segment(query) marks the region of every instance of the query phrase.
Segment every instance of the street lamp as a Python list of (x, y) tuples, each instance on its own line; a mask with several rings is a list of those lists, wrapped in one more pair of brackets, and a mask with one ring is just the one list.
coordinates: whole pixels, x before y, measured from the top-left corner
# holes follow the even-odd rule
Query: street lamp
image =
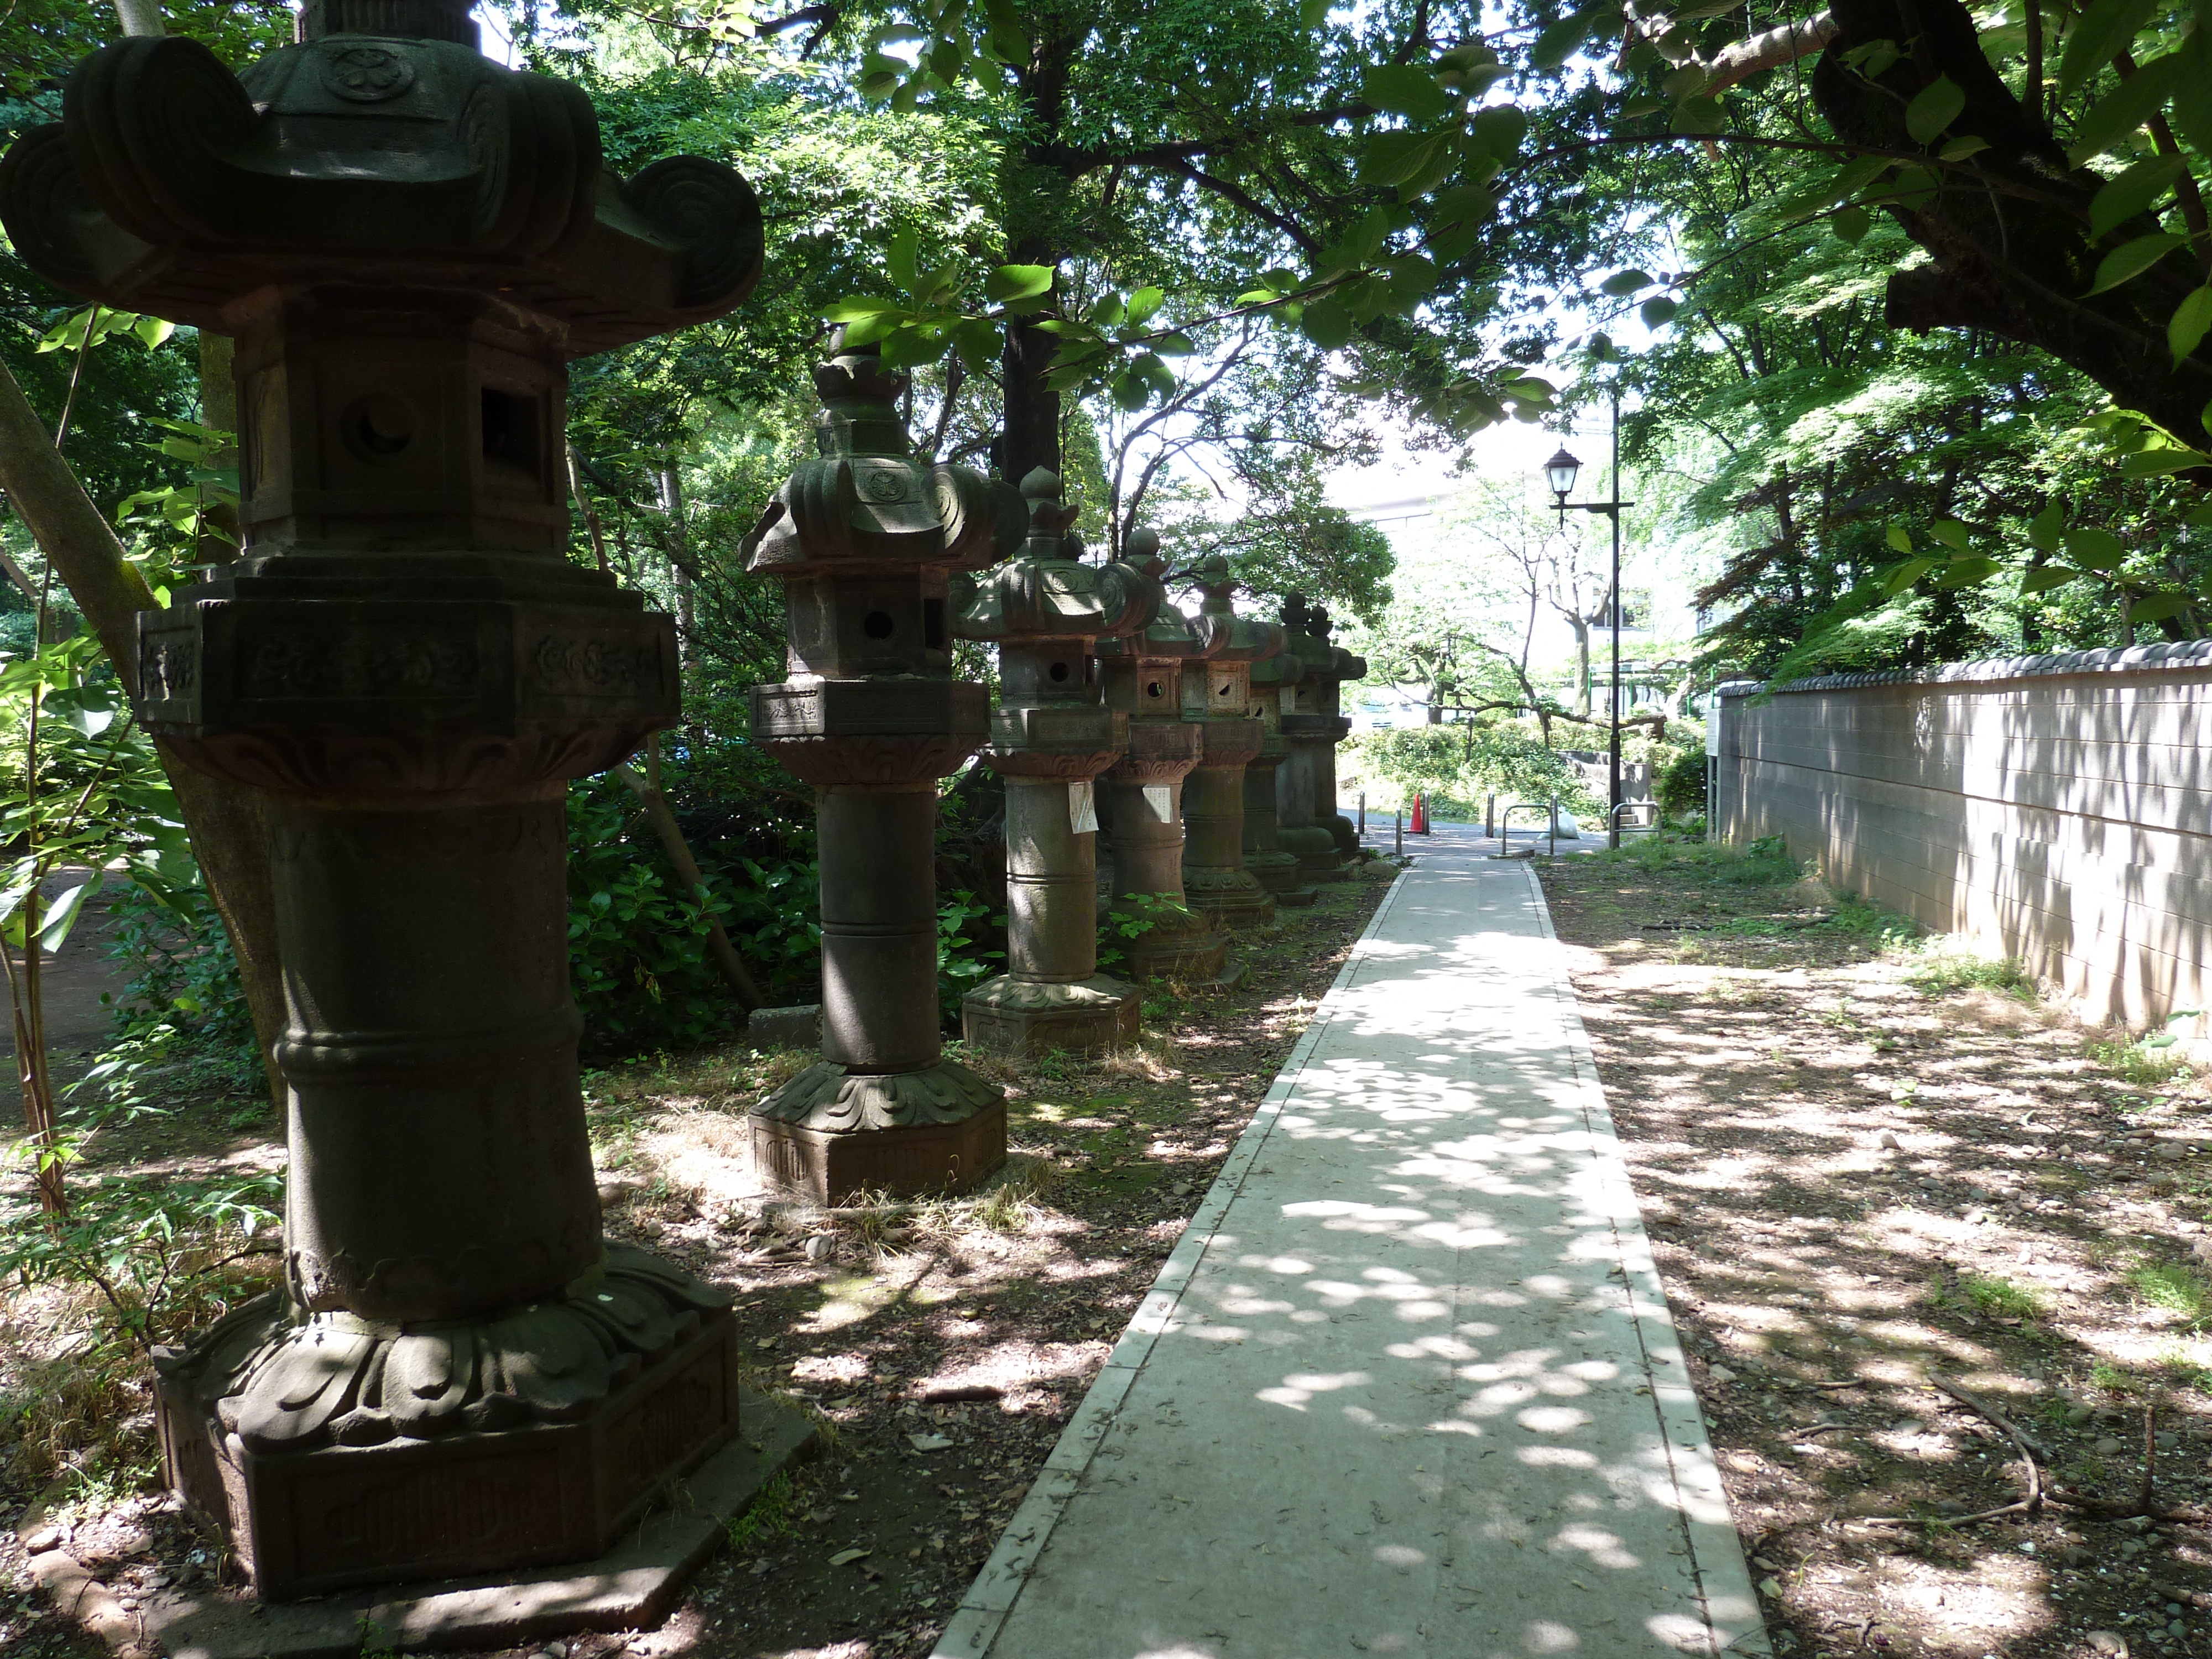
[(1621, 804), (1620, 740), (1621, 696), (1620, 662), (1621, 600), (1620, 597), (1621, 509), (1635, 504), (1620, 498), (1620, 390), (1617, 381), (1612, 388), (1612, 465), (1611, 500), (1597, 502), (1570, 502), (1567, 498), (1575, 486), (1582, 463), (1563, 447), (1543, 466), (1563, 528), (1569, 509), (1605, 514), (1612, 522), (1612, 555), (1609, 606), (1611, 612), (1612, 670), (1607, 830), (1608, 848), (1620, 846), (1619, 809)]

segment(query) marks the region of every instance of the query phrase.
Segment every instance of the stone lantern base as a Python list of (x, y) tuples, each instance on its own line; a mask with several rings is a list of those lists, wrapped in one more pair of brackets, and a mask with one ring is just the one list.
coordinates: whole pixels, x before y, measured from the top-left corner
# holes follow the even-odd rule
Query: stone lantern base
[(387, 1328), (345, 1314), (304, 1314), (274, 1292), (232, 1313), (186, 1349), (156, 1352), (158, 1422), (168, 1480), (192, 1509), (223, 1530), (264, 1601), (291, 1601), (359, 1585), (506, 1571), (588, 1559), (603, 1553), (738, 1427), (738, 1338), (726, 1296), (633, 1247), (609, 1246), (605, 1263), (558, 1300), (479, 1320)]
[(1141, 1007), (1135, 987), (1102, 973), (1076, 983), (1053, 984), (1000, 975), (969, 994), (963, 1000), (963, 1031), (971, 1046), (989, 1052), (1030, 1057), (1054, 1051), (1088, 1055), (1131, 1045), (1137, 1040)]
[(1276, 900), (1248, 870), (1192, 869), (1187, 866), (1184, 874), (1186, 898), (1191, 908), (1231, 928), (1239, 930), (1269, 926), (1275, 919)]
[(1228, 988), (1242, 981), (1243, 972), (1228, 970), (1228, 939), (1194, 911), (1161, 915), (1147, 931), (1135, 938), (1119, 942), (1123, 957), (1121, 966), (1130, 980), (1139, 984), (1158, 983)]
[(955, 1061), (941, 1060), (923, 1070), (887, 1074), (866, 1073), (829, 1060), (811, 1066), (755, 1109), (749, 1118), (756, 1167), (779, 1188), (820, 1204), (839, 1204), (864, 1191), (904, 1196), (963, 1192), (1003, 1164), (1006, 1155), (1006, 1118), (1004, 1090)]
[[(1304, 875), (1297, 857), (1283, 852), (1255, 852), (1248, 848), (1244, 854), (1244, 866), (1264, 890), (1276, 896), (1279, 902), (1297, 904), (1302, 897), (1296, 890), (1304, 885)], [(1311, 904), (1314, 895), (1303, 895), (1303, 902)]]
[(1283, 829), (1278, 839), (1282, 850), (1294, 857), (1305, 881), (1343, 881), (1350, 878), (1335, 839), (1327, 828), (1316, 824)]

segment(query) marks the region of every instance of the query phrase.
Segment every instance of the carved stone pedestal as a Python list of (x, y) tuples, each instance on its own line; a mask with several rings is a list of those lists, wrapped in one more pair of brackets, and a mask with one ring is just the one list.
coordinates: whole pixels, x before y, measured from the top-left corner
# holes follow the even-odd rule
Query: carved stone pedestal
[(166, 1464), (185, 1501), (225, 1529), (263, 1597), (281, 1601), (362, 1584), (535, 1567), (599, 1555), (738, 1427), (737, 1338), (726, 1297), (641, 1250), (614, 1245), (603, 1262), (556, 1297), (495, 1317), (401, 1324), (338, 1313), (307, 1315), (273, 1294), (238, 1310), (185, 1350), (157, 1354), (159, 1419)]
[(907, 1194), (967, 1189), (1005, 1160), (1004, 1091), (942, 1054), (937, 981), (936, 780), (955, 770), (987, 736), (989, 703), (981, 685), (952, 679), (948, 598), (950, 573), (989, 563), (1013, 550), (1022, 529), (1018, 508), (977, 473), (914, 460), (898, 408), (905, 378), (884, 370), (876, 346), (843, 349), (817, 369), (819, 458), (801, 465), (778, 492), (747, 543), (748, 568), (785, 582), (790, 679), (752, 691), (752, 737), (817, 793), (822, 945), (821, 1061), (752, 1109), (750, 1129), (757, 1168), (781, 1187), (830, 1205), (867, 1189)]
[(963, 1033), (978, 1048), (1013, 1054), (1099, 1053), (1135, 1040), (1141, 1006), (1134, 987), (1098, 971), (1095, 784), (1127, 744), (1130, 716), (1102, 701), (1097, 642), (1141, 630), (1164, 601), (1159, 585), (1141, 569), (1115, 561), (1095, 567), (1072, 556), (1071, 529), (1077, 510), (1063, 501), (1059, 476), (1040, 467), (1022, 482), (1030, 530), (1021, 556), (984, 576), (957, 585), (955, 633), (997, 644), (1001, 695), (982, 760), (1005, 778), (1009, 969), (963, 998)]
[(108, 307), (168, 318), (235, 338), (242, 544), (237, 560), (139, 618), (137, 649), (118, 659), (145, 726), (191, 766), (264, 794), (288, 1021), (274, 1054), (289, 1108), (284, 1287), (157, 1358), (159, 1421), (171, 1485), (225, 1534), (265, 1601), (395, 1578), (434, 1578), (595, 1556), (736, 1427), (738, 1399), (727, 1298), (643, 1251), (605, 1248), (575, 1062), (580, 1020), (568, 988), (563, 799), (567, 781), (612, 766), (680, 712), (674, 628), (605, 575), (570, 564), (563, 443), (568, 361), (726, 314), (759, 275), (762, 222), (745, 181), (717, 163), (672, 156), (623, 179), (605, 171), (592, 106), (574, 84), (509, 70), (481, 57), (465, 0), (311, 0), (297, 41), (234, 75), (204, 46), (184, 37), (133, 37), (97, 52), (71, 75), (62, 125), (28, 130), (0, 164), (0, 216), (21, 255), (52, 281)]
[(1236, 584), (1224, 560), (1215, 555), (1200, 568), (1201, 617), (1218, 631), (1208, 644), (1202, 672), (1184, 681), (1185, 713), (1198, 718), (1203, 735), (1200, 756), (1185, 786), (1183, 811), (1188, 835), (1183, 860), (1183, 887), (1192, 907), (1233, 930), (1264, 927), (1274, 920), (1275, 900), (1243, 863), (1245, 769), (1261, 751), (1267, 734), (1262, 720), (1250, 714), (1252, 665), (1279, 653), (1285, 635), (1279, 627), (1235, 616), (1232, 599)]

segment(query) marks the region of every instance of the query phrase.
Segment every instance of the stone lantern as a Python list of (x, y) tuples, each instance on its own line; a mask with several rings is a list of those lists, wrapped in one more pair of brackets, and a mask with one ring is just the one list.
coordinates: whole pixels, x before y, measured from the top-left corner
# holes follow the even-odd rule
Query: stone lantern
[(575, 1560), (599, 1554), (736, 1426), (737, 1359), (726, 1296), (642, 1250), (605, 1244), (575, 1060), (579, 1027), (567, 966), (564, 788), (678, 720), (677, 646), (670, 620), (569, 560), (562, 456), (567, 361), (722, 314), (743, 299), (762, 264), (761, 216), (744, 180), (717, 163), (678, 156), (621, 179), (602, 167), (593, 107), (574, 86), (501, 68), (478, 54), (465, 0), (310, 0), (300, 40), (234, 76), (207, 48), (184, 38), (133, 38), (96, 52), (71, 76), (62, 125), (32, 129), (0, 164), (0, 217), (21, 254), (52, 282), (99, 301), (236, 336), (243, 547), (235, 562), (138, 620), (141, 718), (195, 767), (265, 792), (289, 1024), (274, 1055), (286, 1084), (289, 1157), (283, 1290), (234, 1310), (184, 1349), (156, 1352), (160, 1426), (170, 1481), (223, 1531), (265, 1599)]
[(972, 470), (914, 459), (900, 407), (908, 377), (884, 368), (877, 346), (840, 347), (814, 376), (825, 410), (817, 423), (820, 457), (800, 466), (778, 492), (747, 543), (748, 568), (786, 583), (789, 679), (752, 691), (752, 737), (816, 792), (820, 869), (823, 1059), (751, 1111), (756, 1163), (782, 1187), (832, 1204), (865, 1189), (909, 1194), (967, 1188), (1004, 1162), (1006, 1118), (1002, 1089), (942, 1054), (937, 974), (936, 780), (954, 772), (988, 735), (989, 699), (982, 684), (953, 679), (949, 589), (952, 573), (995, 563), (1019, 545), (1019, 500)]
[(1252, 665), (1279, 654), (1286, 639), (1280, 627), (1235, 616), (1232, 596), (1237, 585), (1219, 555), (1201, 564), (1196, 576), (1202, 592), (1201, 617), (1218, 619), (1223, 635), (1208, 651), (1203, 672), (1183, 679), (1184, 708), (1201, 721), (1201, 754), (1186, 785), (1183, 808), (1188, 835), (1183, 858), (1184, 886), (1189, 904), (1232, 928), (1261, 927), (1274, 920), (1274, 899), (1243, 866), (1243, 774), (1247, 763), (1260, 754), (1266, 735), (1264, 723), (1250, 713)]
[[(1105, 702), (1128, 719), (1126, 750), (1103, 776), (1113, 854), (1112, 903), (1127, 911), (1150, 898), (1147, 931), (1121, 944), (1129, 975), (1140, 982), (1217, 983), (1224, 973), (1227, 938), (1186, 903), (1182, 870), (1185, 831), (1181, 802), (1185, 780), (1199, 760), (1204, 743), (1203, 717), (1185, 713), (1183, 678), (1204, 675), (1208, 650), (1229, 643), (1231, 629), (1218, 617), (1193, 620), (1164, 601), (1151, 623), (1139, 633), (1098, 641)], [(1154, 532), (1139, 529), (1127, 540), (1127, 560), (1158, 584), (1168, 571)]]
[(1294, 593), (1285, 597), (1282, 621), (1291, 634), (1290, 647), (1306, 665), (1295, 692), (1295, 708), (1283, 716), (1283, 730), (1290, 752), (1277, 773), (1281, 848), (1296, 854), (1308, 880), (1324, 881), (1346, 879), (1345, 864), (1359, 853), (1356, 828), (1337, 810), (1335, 747), (1350, 732), (1352, 723), (1340, 714), (1341, 684), (1364, 677), (1367, 661), (1329, 642), (1330, 620), (1326, 611)]
[(962, 638), (997, 642), (1001, 694), (982, 759), (1006, 781), (1009, 969), (963, 999), (963, 1032), (979, 1048), (1014, 1054), (1095, 1053), (1135, 1040), (1141, 1002), (1133, 986), (1098, 972), (1094, 783), (1128, 744), (1129, 714), (1102, 701), (1096, 641), (1141, 631), (1165, 599), (1156, 580), (1127, 563), (1091, 566), (1069, 555), (1074, 508), (1062, 504), (1060, 477), (1041, 467), (1023, 481), (1030, 535), (1021, 556), (976, 579), (956, 578), (953, 632)]
[(1246, 765), (1243, 783), (1243, 848), (1245, 868), (1274, 896), (1279, 906), (1302, 908), (1314, 904), (1319, 895), (1306, 884), (1297, 857), (1279, 848), (1277, 770), (1288, 751), (1280, 725), (1287, 706), (1295, 708), (1296, 684), (1304, 673), (1304, 659), (1287, 650), (1251, 665), (1252, 714), (1261, 720), (1266, 732), (1260, 751)]

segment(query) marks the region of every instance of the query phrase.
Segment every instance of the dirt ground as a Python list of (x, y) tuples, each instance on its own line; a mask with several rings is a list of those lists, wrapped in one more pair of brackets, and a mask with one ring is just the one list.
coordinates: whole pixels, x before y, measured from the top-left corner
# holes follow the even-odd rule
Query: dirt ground
[[(805, 1060), (730, 1048), (592, 1073), (586, 1089), (610, 1236), (645, 1241), (705, 1277), (733, 1287), (755, 1384), (803, 1408), (824, 1429), (825, 1450), (769, 1488), (659, 1632), (576, 1638), (565, 1656), (688, 1654), (718, 1659), (909, 1659), (928, 1652), (1388, 886), (1394, 867), (1376, 864), (1249, 940), (1249, 982), (1233, 992), (1149, 996), (1141, 1048), (1098, 1062), (1010, 1063), (959, 1055), (1009, 1085), (1012, 1177), (985, 1197), (831, 1220), (768, 1200), (744, 1154), (744, 1109)], [(103, 1443), (102, 1465), (54, 1484), (68, 1547), (131, 1601), (230, 1576), (150, 1481), (150, 1416), (133, 1400), (127, 1425)], [(258, 1103), (210, 1103), (112, 1139), (98, 1153), (109, 1170), (261, 1169), (282, 1159)], [(40, 1605), (12, 1529), (0, 1529), (0, 1655), (91, 1656), (103, 1650)], [(0, 1393), (23, 1382), (25, 1356), (52, 1346), (70, 1310), (51, 1295), (0, 1294)], [(20, 1474), (0, 1476), (0, 1517), (12, 1521), (40, 1492)]]
[(1877, 1650), (1901, 1656), (2200, 1654), (2212, 1621), (2212, 1289), (2199, 1272), (2212, 1252), (2212, 1104), (2169, 1048), (2082, 1029), (2008, 966), (1900, 934), (1901, 921), (1802, 881), (1774, 848), (1750, 860), (1695, 847), (1654, 845), (1619, 856), (1539, 862), (1556, 921), (1778, 1652), (1798, 1659)]

